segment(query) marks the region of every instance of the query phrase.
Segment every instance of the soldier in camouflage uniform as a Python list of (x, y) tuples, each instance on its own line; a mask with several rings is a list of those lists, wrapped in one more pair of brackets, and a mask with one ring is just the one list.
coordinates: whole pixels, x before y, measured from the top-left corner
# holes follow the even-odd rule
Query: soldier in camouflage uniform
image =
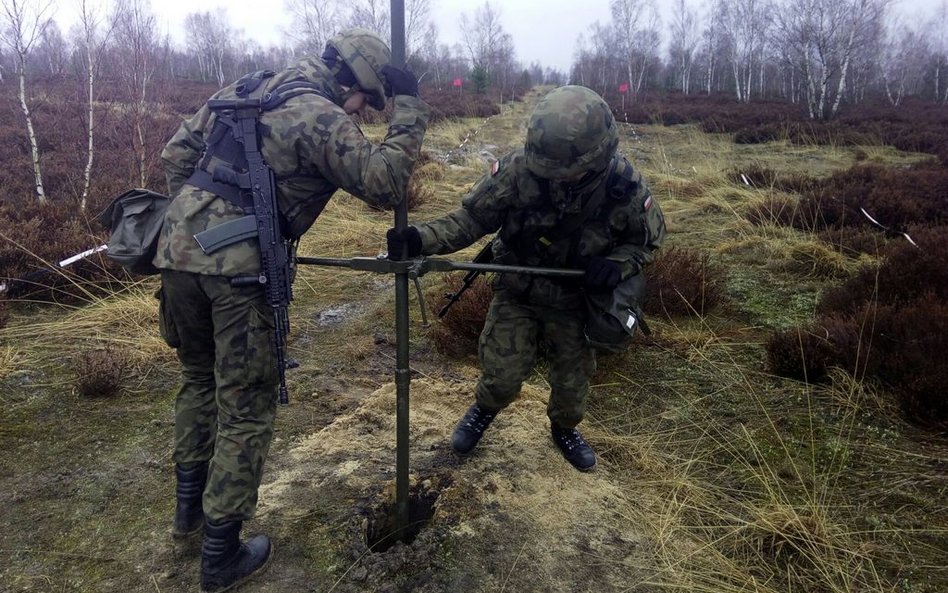
[(494, 295), (478, 345), (482, 371), (476, 390), (476, 400), (453, 431), (452, 446), (460, 454), (469, 454), (497, 413), (514, 400), (534, 365), (540, 344), (546, 346), (551, 390), (548, 406), (553, 441), (572, 465), (585, 472), (595, 467), (595, 453), (575, 428), (583, 420), (590, 379), (596, 368), (595, 353), (584, 333), (586, 314), (583, 291), (609, 291), (653, 261), (653, 251), (661, 245), (665, 234), (663, 214), (640, 175), (627, 160), (616, 154), (618, 134), (610, 107), (594, 92), (578, 85), (556, 88), (540, 100), (530, 119), (525, 146), (506, 155), (463, 198), (460, 208), (437, 220), (387, 233), (389, 253), (413, 256), (452, 253), (488, 234), (498, 232), (492, 247), (496, 264), (586, 269), (583, 281), (504, 273), (494, 278)]
[[(161, 270), (160, 325), (164, 339), (176, 350), (183, 367), (183, 385), (176, 399), (174, 459), (176, 463), (177, 503), (173, 534), (180, 538), (205, 529), (202, 551), (202, 589), (221, 592), (259, 572), (270, 558), (271, 542), (263, 535), (244, 543), (238, 538), (243, 521), (253, 516), (260, 481), (273, 430), (278, 379), (273, 341), (274, 319), (261, 285), (232, 283), (232, 278), (260, 273), (259, 247), (254, 236), (207, 255), (193, 235), (245, 216), (240, 206), (221, 196), (234, 192), (210, 175), (216, 165), (229, 162), (211, 148), (216, 115), (206, 105), (182, 124), (161, 155), (173, 201), (169, 206), (154, 263)], [(347, 30), (330, 40), (322, 57), (307, 57), (281, 72), (247, 77), (215, 94), (214, 99), (231, 99), (239, 96), (240, 84), (258, 84), (257, 96), (281, 88), (307, 88), (259, 117), (257, 129), (263, 157), (273, 171), (284, 236), (293, 241), (310, 228), (335, 191), (340, 188), (376, 207), (400, 203), (427, 127), (429, 108), (417, 96), (417, 81), (411, 73), (390, 66), (391, 50), (378, 36), (362, 29)], [(368, 107), (383, 110), (387, 95), (394, 97), (394, 111), (387, 135), (380, 146), (370, 143), (350, 116)]]

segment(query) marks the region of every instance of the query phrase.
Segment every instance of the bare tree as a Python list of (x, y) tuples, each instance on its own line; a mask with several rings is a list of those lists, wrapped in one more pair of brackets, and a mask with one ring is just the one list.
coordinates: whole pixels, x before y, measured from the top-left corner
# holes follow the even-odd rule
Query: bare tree
[(769, 16), (772, 6), (765, 0), (718, 0), (715, 11), (722, 15), (723, 30), (727, 38), (728, 56), (735, 83), (735, 90), (738, 101), (749, 102), (753, 81), (754, 73), (759, 71), (763, 60), (765, 42), (770, 24)]
[(221, 11), (212, 12), (190, 13), (185, 16), (185, 27), (188, 37), (192, 41), (191, 48), (196, 52), (201, 70), (202, 79), (213, 78), (217, 83), (222, 88), (229, 78), (225, 73), (224, 67), (225, 61), (231, 50), (236, 34), (227, 20), (226, 14)]
[(101, 5), (96, 5), (90, 0), (78, 0), (80, 36), (78, 47), (84, 59), (87, 96), (87, 157), (83, 177), (83, 184), (80, 200), (80, 209), (86, 209), (88, 193), (91, 183), (91, 174), (94, 161), (94, 107), (96, 99), (96, 92), (95, 85), (101, 60), (114, 24), (114, 20), (103, 29), (105, 11)]
[(673, 63), (678, 84), (683, 93), (687, 95), (690, 91), (691, 76), (694, 65), (694, 54), (701, 40), (697, 17), (694, 11), (686, 5), (685, 0), (675, 0), (670, 31), (670, 59)]
[(346, 26), (362, 28), (374, 32), (384, 39), (390, 38), (389, 0), (359, 0), (351, 2), (348, 6), (350, 13)]
[(948, 69), (948, 0), (943, 0), (936, 12), (933, 39), (934, 62), (933, 83), (935, 100), (944, 103), (948, 103), (948, 84), (942, 85), (942, 73)]
[(405, 22), (406, 54), (408, 61), (425, 46), (431, 47), (437, 43), (437, 32), (431, 20), (431, 0), (405, 0)]
[(137, 163), (140, 184), (143, 188), (147, 182), (147, 167), (148, 159), (145, 122), (150, 84), (156, 68), (156, 56), (158, 49), (158, 41), (154, 15), (147, 0), (120, 0), (116, 7), (114, 39), (117, 43), (119, 77), (128, 95), (128, 112), (132, 134), (132, 144)]
[(927, 38), (923, 31), (896, 20), (890, 24), (884, 50), (881, 70), (886, 97), (893, 106), (899, 106), (907, 93), (914, 94), (921, 90), (927, 58), (931, 53)]
[(42, 30), (33, 53), (33, 65), (30, 69), (38, 72), (42, 72), (51, 76), (62, 76), (66, 71), (68, 60), (68, 45), (55, 21), (50, 20)]
[(810, 117), (817, 119), (830, 119), (837, 113), (852, 65), (859, 53), (877, 45), (874, 38), (882, 29), (879, 25), (891, 0), (785, 0), (781, 9), (775, 12), (777, 37), (784, 53), (797, 69), (802, 80)]
[(624, 63), (628, 83), (636, 93), (641, 90), (650, 62), (656, 58), (659, 19), (655, 6), (651, 0), (612, 0), (610, 5), (612, 16), (612, 26), (615, 31), (614, 40)]
[(723, 59), (722, 54), (723, 50), (727, 48), (727, 41), (723, 32), (723, 15), (712, 8), (701, 35), (702, 39), (701, 49), (702, 57), (701, 62), (704, 68), (704, 85), (706, 94), (710, 95), (717, 85), (717, 72)]
[(509, 37), (502, 27), (499, 10), (493, 7), (490, 3), (485, 1), (483, 6), (475, 10), (473, 19), (468, 18), (467, 14), (462, 13), (459, 20), (459, 26), (461, 30), (461, 42), (467, 53), (473, 66), (483, 69), (490, 75), (500, 59), (502, 52), (513, 45), (505, 42)]
[(13, 53), (17, 75), (19, 80), (19, 90), (18, 95), (21, 108), (24, 115), (31, 151), (36, 195), (39, 203), (46, 203), (47, 199), (45, 193), (42, 175), (39, 149), (26, 94), (27, 60), (33, 47), (49, 23), (46, 16), (51, 6), (51, 0), (40, 3), (29, 2), (29, 0), (2, 0), (4, 23), (2, 39)]
[(338, 0), (285, 0), (285, 6), (293, 17), (293, 23), (292, 34), (300, 50), (307, 53), (321, 54), (327, 41), (335, 34), (341, 20), (340, 9)]

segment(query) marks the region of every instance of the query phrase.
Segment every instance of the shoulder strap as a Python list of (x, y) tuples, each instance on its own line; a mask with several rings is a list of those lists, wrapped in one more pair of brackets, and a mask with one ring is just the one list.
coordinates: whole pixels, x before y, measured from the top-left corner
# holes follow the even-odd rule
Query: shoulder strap
[[(614, 199), (621, 199), (627, 196), (629, 192), (636, 184), (634, 177), (634, 171), (631, 165), (623, 158), (616, 155), (613, 159), (611, 166), (610, 174), (607, 183), (608, 191)], [(619, 166), (619, 161), (622, 161), (622, 166)]]

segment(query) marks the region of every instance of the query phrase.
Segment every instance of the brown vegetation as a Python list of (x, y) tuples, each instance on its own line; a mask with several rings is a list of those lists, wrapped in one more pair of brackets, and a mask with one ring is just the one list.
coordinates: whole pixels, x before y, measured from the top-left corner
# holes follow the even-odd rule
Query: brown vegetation
[(648, 286), (645, 301), (643, 306), (646, 313), (666, 316), (683, 315), (703, 315), (713, 310), (721, 304), (724, 298), (724, 272), (722, 268), (714, 264), (708, 254), (682, 248), (671, 247), (660, 250), (654, 264), (647, 269)]
[(75, 388), (80, 395), (87, 397), (111, 397), (118, 394), (131, 368), (130, 359), (125, 353), (111, 346), (81, 351), (76, 354), (73, 361), (73, 370), (75, 378)]
[[(429, 329), (429, 336), (435, 346), (441, 353), (457, 358), (476, 355), (478, 351), (478, 339), (485, 322), (486, 316), (493, 294), (490, 282), (481, 274), (451, 307), (443, 318), (438, 319)], [(464, 276), (457, 274), (443, 276), (442, 284), (444, 296), (456, 293), (461, 288)], [(446, 299), (430, 299), (429, 306), (431, 314), (435, 316), (448, 303)]]
[(699, 124), (705, 132), (734, 134), (735, 143), (754, 144), (782, 140), (798, 144), (817, 144), (839, 146), (866, 145), (890, 145), (901, 150), (941, 154), (948, 150), (948, 118), (943, 105), (910, 98), (898, 107), (878, 102), (847, 106), (837, 119), (829, 121), (810, 121), (803, 106), (783, 101), (755, 101), (751, 103), (736, 102), (731, 95), (683, 95), (678, 92), (664, 95), (649, 94), (642, 100), (621, 108), (621, 97), (606, 95), (618, 120), (630, 123), (671, 125), (689, 123)]
[(829, 368), (837, 365), (861, 377), (879, 380), (894, 390), (908, 415), (920, 424), (944, 427), (948, 426), (948, 401), (944, 396), (944, 386), (948, 380), (948, 366), (939, 354), (948, 350), (948, 264), (943, 256), (948, 250), (948, 235), (944, 226), (913, 229), (912, 235), (918, 246), (902, 240), (890, 244), (880, 266), (865, 268), (841, 285), (828, 291), (817, 306), (818, 318), (813, 328), (787, 331), (774, 335), (767, 344), (769, 365), (776, 374), (815, 382), (827, 376)]

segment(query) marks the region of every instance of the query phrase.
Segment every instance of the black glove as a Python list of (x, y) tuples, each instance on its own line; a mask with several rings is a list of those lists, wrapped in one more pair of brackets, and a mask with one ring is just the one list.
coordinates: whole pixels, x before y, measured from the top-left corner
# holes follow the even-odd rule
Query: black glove
[(418, 96), (418, 81), (414, 74), (407, 70), (400, 69), (390, 65), (384, 65), (381, 70), (385, 80), (385, 92), (386, 96), (391, 97), (398, 95), (403, 95)]
[(386, 234), (388, 254), (388, 259), (396, 261), (403, 259), (403, 254), (407, 248), (406, 258), (412, 258), (421, 254), (422, 248), (422, 242), (420, 234), (417, 228), (413, 226), (407, 226), (404, 230), (399, 231), (394, 228), (390, 228)]
[(584, 282), (587, 288), (594, 291), (608, 291), (614, 289), (621, 280), (622, 272), (620, 264), (612, 260), (602, 257), (596, 256), (589, 261), (586, 267)]

